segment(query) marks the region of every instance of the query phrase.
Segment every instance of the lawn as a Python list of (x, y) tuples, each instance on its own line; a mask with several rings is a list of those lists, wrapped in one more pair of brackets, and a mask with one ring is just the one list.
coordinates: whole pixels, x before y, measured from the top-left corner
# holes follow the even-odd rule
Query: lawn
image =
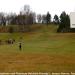
[[(57, 27), (58, 26), (53, 25), (49, 25), (48, 27), (45, 25), (35, 25), (37, 26), (32, 26), (32, 29), (36, 29), (35, 28), (37, 29), (30, 32), (22, 33), (0, 33), (0, 39), (3, 40), (3, 41), (8, 39), (11, 38), (15, 39), (17, 41), (14, 44), (10, 45), (6, 44), (0, 45), (0, 72), (75, 72), (75, 33), (56, 33)], [(22, 51), (19, 50), (18, 46), (20, 41), (20, 37), (22, 37)]]

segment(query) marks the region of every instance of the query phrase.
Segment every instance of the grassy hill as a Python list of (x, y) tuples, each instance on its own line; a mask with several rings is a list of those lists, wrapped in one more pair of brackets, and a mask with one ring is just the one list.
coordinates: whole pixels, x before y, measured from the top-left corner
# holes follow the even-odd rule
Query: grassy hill
[[(6, 44), (0, 45), (0, 72), (75, 72), (75, 33), (56, 33), (57, 30), (57, 26), (53, 25), (49, 25), (48, 27), (45, 25), (32, 25), (31, 28), (32, 31), (31, 32), (21, 33), (0, 33), (0, 39), (4, 41), (11, 38), (15, 39), (16, 42), (14, 44), (10, 45)], [(22, 37), (22, 51), (19, 51), (19, 50), (18, 46), (20, 41), (20, 37)]]

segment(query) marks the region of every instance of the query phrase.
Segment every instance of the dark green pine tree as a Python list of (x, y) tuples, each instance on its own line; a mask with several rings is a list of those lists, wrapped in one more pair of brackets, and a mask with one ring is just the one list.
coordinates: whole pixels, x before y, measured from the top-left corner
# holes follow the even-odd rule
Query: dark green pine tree
[(59, 24), (59, 18), (56, 14), (53, 19), (54, 24)]
[(47, 11), (46, 20), (47, 26), (51, 21), (51, 14), (48, 12)]
[(64, 32), (64, 29), (66, 32), (67, 28), (69, 28), (70, 24), (70, 19), (68, 15), (64, 12), (62, 12), (60, 16), (60, 21), (59, 26), (57, 32)]

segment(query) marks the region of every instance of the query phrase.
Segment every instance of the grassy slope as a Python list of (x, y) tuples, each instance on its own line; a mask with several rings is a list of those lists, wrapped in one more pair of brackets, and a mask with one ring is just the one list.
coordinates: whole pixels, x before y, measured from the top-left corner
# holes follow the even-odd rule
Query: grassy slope
[[(15, 33), (11, 34), (7, 33), (1, 33), (0, 35), (0, 39), (4, 40), (10, 38), (14, 38), (16, 41), (16, 43), (12, 45), (0, 45), (0, 61), (1, 59), (0, 66), (0, 71), (3, 72), (17, 72), (15, 71), (22, 72), (41, 72), (39, 71), (44, 72), (75, 72), (74, 70), (75, 68), (75, 58), (74, 60), (75, 56), (74, 57), (75, 53), (75, 33), (56, 33), (57, 26), (56, 28), (56, 26), (52, 26), (52, 25), (48, 27), (44, 26), (40, 25), (42, 26), (38, 25), (40, 26), (32, 26), (32, 29), (35, 29), (36, 27), (36, 31), (31, 32), (27, 33)], [(23, 51), (22, 49), (21, 53), (18, 48), (18, 44), (20, 36), (23, 37), (22, 42)], [(38, 27), (38, 31), (37, 29)]]

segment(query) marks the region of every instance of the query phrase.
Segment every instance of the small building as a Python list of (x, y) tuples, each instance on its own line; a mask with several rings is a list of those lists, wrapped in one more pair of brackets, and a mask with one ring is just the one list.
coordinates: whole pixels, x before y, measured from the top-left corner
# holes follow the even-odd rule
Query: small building
[(75, 12), (71, 12), (70, 15), (70, 28), (75, 28)]

